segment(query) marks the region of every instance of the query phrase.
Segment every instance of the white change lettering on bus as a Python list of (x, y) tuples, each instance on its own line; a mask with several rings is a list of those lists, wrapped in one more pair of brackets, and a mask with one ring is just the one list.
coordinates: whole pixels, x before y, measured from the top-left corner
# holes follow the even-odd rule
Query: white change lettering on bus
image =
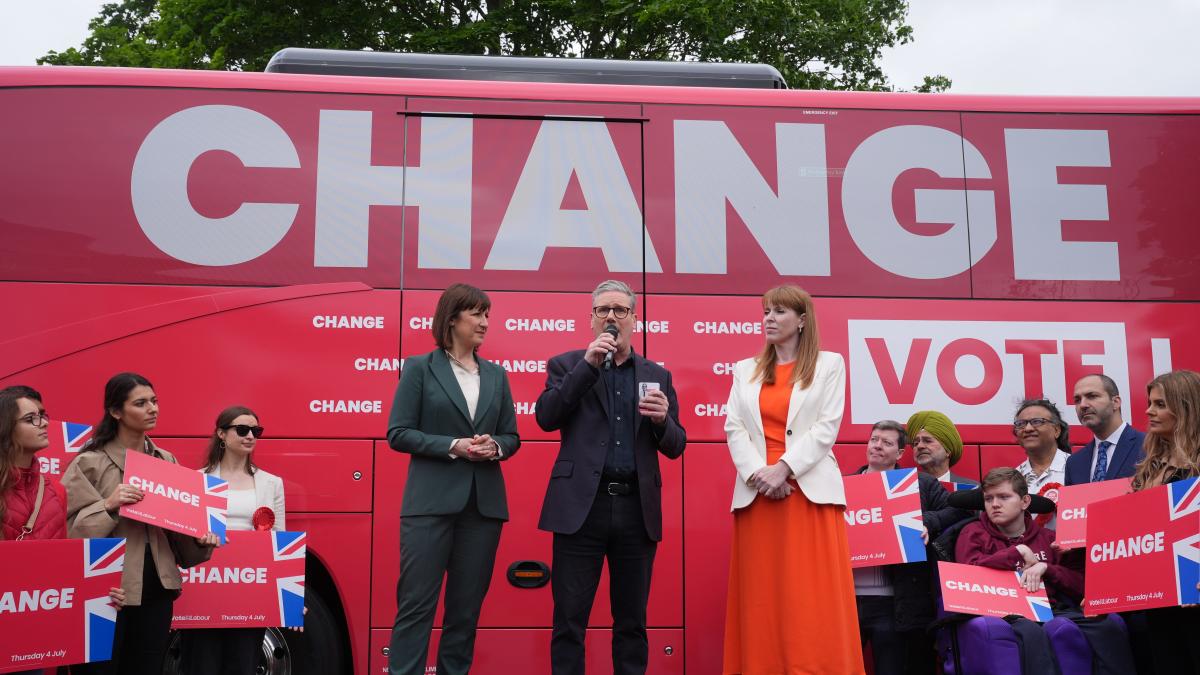
[[(1068, 240), (1061, 225), (1068, 221), (1109, 221), (1107, 185), (1059, 183), (1058, 167), (1111, 167), (1108, 131), (1090, 129), (1004, 129), (1004, 154), (989, 161), (974, 144), (951, 130), (925, 125), (898, 125), (876, 131), (854, 148), (841, 175), (841, 216), (857, 248), (878, 267), (905, 278), (933, 279), (957, 276), (981, 260), (997, 243), (996, 193), (990, 189), (912, 188), (915, 222), (950, 225), (930, 235), (907, 228), (895, 212), (892, 194), (899, 177), (917, 168), (945, 179), (991, 179), (1005, 173), (1015, 280), (1120, 280), (1120, 257), (1116, 240)], [(675, 273), (725, 275), (731, 252), (726, 238), (728, 204), (779, 275), (831, 276), (829, 177), (825, 124), (774, 123), (774, 167), (754, 161), (727, 124), (718, 120), (677, 120), (668, 128), (674, 153)], [(370, 206), (418, 207), (417, 267), (434, 270), (471, 270), (473, 234), (474, 121), (466, 118), (422, 118), (419, 165), (372, 165), (372, 111), (321, 110), (317, 140), (313, 267), (367, 267)], [(186, 185), (193, 162), (213, 150), (227, 151), (248, 167), (300, 168), (295, 138), (263, 113), (237, 106), (209, 105), (184, 109), (165, 118), (145, 136), (130, 175), (134, 214), (149, 240), (170, 256), (196, 265), (223, 266), (251, 261), (272, 249), (292, 229), (300, 203), (243, 203), (226, 218), (207, 218), (193, 208)], [(663, 272), (652, 237), (643, 227), (643, 214), (607, 124), (543, 120), (483, 265), (488, 270), (537, 271), (548, 248), (580, 248), (594, 250), (612, 272)], [(588, 208), (564, 210), (560, 201), (574, 175)], [(905, 264), (917, 254), (923, 265)]]
[(410, 318), (408, 323), (410, 328), (416, 330), (428, 330), (432, 329), (432, 324), (433, 320), (432, 317), (426, 317), (414, 316)]
[(701, 417), (725, 417), (727, 414), (727, 404), (705, 403), (695, 404), (694, 411), (696, 416)]
[(698, 334), (720, 334), (741, 335), (762, 334), (762, 326), (761, 322), (749, 322), (697, 321), (693, 325), (694, 332)]
[(546, 373), (546, 361), (538, 360), (530, 360), (512, 359), (510, 360), (502, 360), (498, 362), (508, 373)]
[(349, 329), (384, 329), (384, 316), (330, 315), (315, 315), (312, 320), (312, 325), (316, 328)]
[(401, 367), (401, 359), (390, 357), (359, 357), (354, 360), (354, 368), (358, 371), (399, 371)]
[(728, 375), (733, 373), (736, 364), (733, 362), (718, 362), (713, 364), (712, 371), (715, 375)]
[[(958, 424), (1003, 424), (1011, 422), (1013, 401), (1044, 396), (1060, 401), (1072, 400), (1074, 382), (1085, 374), (1101, 371), (1113, 379), (1121, 391), (1129, 391), (1128, 362), (1124, 323), (1114, 322), (936, 321), (914, 316), (904, 320), (849, 320), (850, 418), (853, 424), (871, 424), (880, 419), (906, 419), (914, 409), (941, 410)], [(1073, 406), (1063, 407), (1064, 418), (1071, 424), (1078, 423)]]
[(535, 413), (536, 402), (516, 401), (518, 402), (514, 402), (514, 410), (517, 415), (531, 415)]
[(575, 332), (575, 319), (527, 318), (510, 318), (505, 320), (504, 325), (506, 330), (517, 332)]
[(670, 322), (666, 320), (658, 321), (644, 321), (638, 320), (635, 326), (635, 333), (639, 333), (644, 332), (654, 334), (670, 334)]
[(315, 413), (382, 413), (382, 401), (378, 400), (312, 400), (309, 405), (310, 411)]

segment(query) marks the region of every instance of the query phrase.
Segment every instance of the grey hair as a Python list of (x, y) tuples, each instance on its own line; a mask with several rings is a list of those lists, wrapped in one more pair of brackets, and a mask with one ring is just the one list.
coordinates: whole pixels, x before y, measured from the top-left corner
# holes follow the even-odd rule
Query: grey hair
[(623, 293), (629, 297), (631, 305), (631, 310), (636, 310), (636, 295), (629, 285), (621, 281), (609, 279), (601, 282), (595, 289), (592, 294), (592, 299), (593, 305), (597, 302), (600, 295), (607, 292), (618, 292)]

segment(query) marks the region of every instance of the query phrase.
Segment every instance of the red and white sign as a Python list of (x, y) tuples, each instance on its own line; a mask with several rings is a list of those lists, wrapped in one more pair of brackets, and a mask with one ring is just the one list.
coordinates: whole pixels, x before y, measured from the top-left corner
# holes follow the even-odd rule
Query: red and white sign
[(1019, 572), (955, 563), (939, 562), (939, 574), (941, 581), (943, 602), (946, 610), (986, 616), (998, 616), (1019, 615), (1034, 621), (1045, 622), (1054, 616), (1044, 588), (1034, 593), (1028, 593), (1021, 584)]
[(1110, 499), (1095, 502), (1088, 507), (1084, 614), (1089, 616), (1117, 611), (1137, 610), (1200, 603), (1200, 591), (1196, 588), (1200, 580), (1200, 479), (1193, 478)]
[(926, 561), (925, 547), (921, 537), (923, 527), (917, 469), (911, 468), (848, 476), (843, 479), (847, 502), (845, 512), (852, 568)]
[(121, 585), (125, 548), (125, 538), (13, 541), (0, 542), (0, 596), (0, 673), (51, 668), (58, 665), (105, 661), (111, 658), (117, 610), (110, 604), (109, 589)]
[(1130, 478), (1117, 479), (1062, 487), (1058, 491), (1056, 541), (1062, 550), (1077, 548), (1085, 545), (1087, 529), (1088, 505), (1098, 501), (1109, 499), (1126, 494), (1130, 491)]
[(177, 629), (231, 627), (303, 627), (305, 574), (306, 534), (301, 532), (255, 531), (230, 531), (228, 543), (216, 549), (208, 562), (181, 571), (183, 591), (174, 604), (173, 627)]
[(212, 531), (224, 543), (228, 483), (218, 478), (139, 452), (126, 452), (124, 481), (144, 493), (143, 499), (136, 503), (123, 505), (119, 512), (121, 516), (195, 537), (201, 537)]

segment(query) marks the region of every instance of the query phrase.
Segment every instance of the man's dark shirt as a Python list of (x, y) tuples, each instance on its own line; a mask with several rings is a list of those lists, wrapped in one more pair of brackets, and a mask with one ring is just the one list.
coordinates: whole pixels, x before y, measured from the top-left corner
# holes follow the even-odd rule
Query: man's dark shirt
[(638, 398), (637, 385), (632, 357), (618, 365), (614, 362), (611, 369), (601, 370), (608, 393), (611, 414), (610, 418), (608, 452), (605, 460), (604, 473), (608, 478), (631, 478), (636, 470), (633, 451), (635, 439), (635, 426)]

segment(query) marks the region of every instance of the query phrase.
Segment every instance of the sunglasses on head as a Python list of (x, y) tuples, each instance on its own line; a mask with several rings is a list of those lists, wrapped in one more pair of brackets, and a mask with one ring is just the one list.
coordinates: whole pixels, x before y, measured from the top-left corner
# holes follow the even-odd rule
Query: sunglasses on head
[(236, 425), (227, 425), (221, 428), (227, 431), (231, 429), (235, 431), (239, 437), (244, 437), (252, 433), (255, 438), (262, 438), (265, 429), (261, 426), (255, 426), (240, 424)]

